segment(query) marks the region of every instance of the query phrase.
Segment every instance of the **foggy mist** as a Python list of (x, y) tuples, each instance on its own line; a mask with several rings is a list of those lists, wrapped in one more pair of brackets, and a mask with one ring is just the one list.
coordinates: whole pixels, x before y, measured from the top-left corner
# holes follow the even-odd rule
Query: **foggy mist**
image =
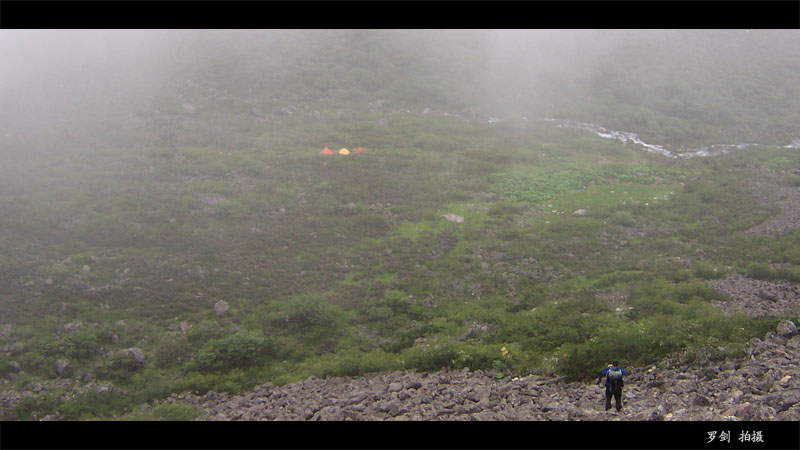
[[(780, 48), (790, 51), (797, 42), (797, 33), (754, 30), (692, 31), (537, 30), (324, 31), (318, 30), (208, 30), (184, 31), (148, 30), (3, 30), (0, 39), (0, 57), (7, 62), (0, 70), (0, 95), (4, 117), (11, 121), (34, 113), (38, 118), (66, 107), (73, 118), (89, 113), (95, 103), (122, 105), (162, 93), (160, 89), (186, 75), (185, 69), (205, 61), (227, 65), (231, 73), (264, 63), (277, 68), (294, 58), (313, 57), (316, 50), (332, 40), (350, 40), (356, 53), (339, 55), (368, 71), (374, 60), (357, 61), (358, 55), (375, 58), (356, 49), (363, 38), (384, 37), (393, 43), (381, 57), (413, 60), (422, 63), (421, 70), (407, 76), (449, 79), (452, 85), (464, 85), (477, 104), (490, 105), (498, 110), (522, 110), (544, 105), (558, 109), (559, 97), (588, 95), (586, 86), (601, 81), (608, 68), (626, 52), (641, 61), (635, 65), (655, 68), (651, 74), (653, 89), (668, 83), (684, 69), (720, 72), (752, 70), (757, 58), (769, 57)], [(265, 95), (271, 95), (269, 81), (274, 74), (265, 72), (263, 79), (253, 85)], [(691, 45), (692, 35), (708, 41), (705, 47)]]

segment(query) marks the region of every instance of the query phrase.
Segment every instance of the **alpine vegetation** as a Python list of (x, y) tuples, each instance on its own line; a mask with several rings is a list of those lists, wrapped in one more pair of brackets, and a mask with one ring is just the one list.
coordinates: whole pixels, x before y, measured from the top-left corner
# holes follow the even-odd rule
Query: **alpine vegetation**
[(798, 330), (800, 316), (800, 34), (790, 30), (204, 30), (0, 30), (0, 267), (0, 420), (369, 420), (402, 419), (433, 420), (799, 420)]

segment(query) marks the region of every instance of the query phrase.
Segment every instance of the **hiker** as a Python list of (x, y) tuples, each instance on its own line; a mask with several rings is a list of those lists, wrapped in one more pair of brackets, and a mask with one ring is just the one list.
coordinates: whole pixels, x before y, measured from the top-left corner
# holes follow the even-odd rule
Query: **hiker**
[(614, 397), (615, 401), (615, 407), (617, 412), (621, 411), (622, 407), (622, 388), (624, 384), (623, 380), (623, 376), (627, 374), (624, 368), (619, 367), (619, 361), (615, 360), (602, 371), (601, 377), (605, 377), (605, 385), (606, 389), (605, 396), (605, 411), (609, 410), (611, 407), (611, 398)]

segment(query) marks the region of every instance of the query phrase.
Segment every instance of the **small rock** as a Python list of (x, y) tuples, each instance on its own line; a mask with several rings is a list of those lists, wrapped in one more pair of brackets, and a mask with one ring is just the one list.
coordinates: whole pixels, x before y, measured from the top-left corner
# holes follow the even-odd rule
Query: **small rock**
[(783, 421), (793, 421), (795, 422), (800, 421), (800, 408), (795, 406), (785, 411), (780, 412), (776, 417), (776, 420)]
[(773, 302), (777, 302), (778, 298), (771, 292), (762, 290), (758, 294), (758, 296), (762, 299)]
[(584, 209), (578, 209), (571, 214), (574, 216), (576, 216), (581, 217), (586, 215), (587, 211)]
[(368, 109), (373, 110), (382, 108), (386, 106), (386, 100), (384, 99), (380, 99), (375, 101), (368, 104)]
[(709, 406), (710, 402), (708, 398), (704, 396), (700, 395), (696, 395), (693, 400), (692, 403), (693, 406)]
[(101, 382), (95, 389), (95, 391), (99, 393), (108, 392), (113, 392), (115, 388), (113, 384), (109, 382)]
[(178, 327), (182, 334), (184, 334), (193, 327), (192, 326), (192, 325), (185, 321), (184, 321), (179, 324), (179, 327)]
[(452, 213), (449, 213), (442, 216), (447, 220), (451, 222), (458, 223), (463, 223), (465, 219), (462, 217)]
[(80, 379), (83, 383), (88, 383), (92, 381), (94, 381), (95, 377), (91, 374), (87, 372), (85, 372), (81, 374)]
[(789, 339), (798, 334), (798, 330), (796, 325), (792, 322), (787, 320), (782, 320), (778, 325), (776, 330), (778, 335), (787, 339)]
[(800, 390), (794, 390), (788, 391), (780, 395), (778, 407), (779, 407), (779, 412), (784, 411), (792, 407), (800, 402)]
[(470, 326), (469, 326), (466, 331), (456, 338), (457, 341), (463, 341), (468, 338), (481, 336), (480, 335), (489, 329), (489, 325), (475, 322)]
[(421, 383), (418, 381), (414, 381), (410, 383), (409, 383), (407, 387), (409, 389), (413, 389), (417, 390), (422, 387), (422, 383)]
[(69, 332), (75, 331), (83, 327), (85, 323), (79, 322), (73, 322), (63, 325), (63, 327), (64, 331)]
[(181, 104), (183, 109), (186, 113), (193, 114), (196, 112), (196, 108), (192, 105), (188, 103)]

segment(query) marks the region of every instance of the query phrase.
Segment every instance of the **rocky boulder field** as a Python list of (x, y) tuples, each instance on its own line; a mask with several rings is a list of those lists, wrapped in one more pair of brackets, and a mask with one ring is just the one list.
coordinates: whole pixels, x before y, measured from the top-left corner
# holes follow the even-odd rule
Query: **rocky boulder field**
[(737, 273), (731, 273), (725, 279), (711, 280), (706, 283), (711, 287), (729, 295), (730, 300), (726, 301), (713, 300), (712, 303), (723, 310), (730, 313), (737, 312), (756, 317), (777, 316), (783, 315), (800, 314), (800, 305), (797, 301), (800, 296), (800, 284), (784, 281), (778, 282), (749, 278)]
[(313, 378), (279, 387), (268, 384), (261, 385), (246, 393), (234, 395), (211, 392), (200, 396), (189, 393), (172, 395), (165, 403), (188, 403), (205, 411), (197, 420), (323, 420), (346, 421), (419, 420), (576, 420), (589, 421), (620, 420), (649, 421), (665, 420), (680, 421), (800, 420), (800, 334), (792, 321), (781, 321), (776, 330), (750, 341), (743, 354), (721, 347), (713, 347), (674, 355), (655, 366), (644, 368), (629, 367), (623, 397), (623, 412), (603, 411), (604, 388), (597, 383), (568, 382), (563, 378), (532, 375), (526, 377), (497, 379), (495, 372), (460, 370), (444, 370), (432, 373), (398, 372), (378, 373), (352, 378)]
[[(627, 367), (622, 412), (603, 411), (604, 389), (598, 382), (569, 382), (563, 377), (536, 375), (497, 378), (497, 372), (446, 369), (430, 373), (403, 371), (375, 373), (357, 377), (312, 378), (279, 387), (266, 383), (244, 393), (230, 394), (211, 391), (203, 395), (187, 392), (173, 395), (153, 404), (141, 405), (142, 412), (164, 403), (191, 405), (203, 411), (196, 420), (228, 421), (239, 420), (332, 421), (437, 420), (460, 421), (474, 420), (599, 421), (748, 421), (800, 421), (800, 334), (794, 322), (785, 320), (762, 338), (753, 338), (742, 351), (713, 346), (672, 355), (650, 367)], [(21, 401), (51, 392), (61, 392), (64, 400), (88, 391), (107, 392), (117, 389), (112, 383), (91, 380), (86, 383), (63, 379), (35, 384), (29, 391), (0, 390), (0, 413), (8, 413)], [(59, 413), (54, 413), (34, 420), (60, 420)]]

